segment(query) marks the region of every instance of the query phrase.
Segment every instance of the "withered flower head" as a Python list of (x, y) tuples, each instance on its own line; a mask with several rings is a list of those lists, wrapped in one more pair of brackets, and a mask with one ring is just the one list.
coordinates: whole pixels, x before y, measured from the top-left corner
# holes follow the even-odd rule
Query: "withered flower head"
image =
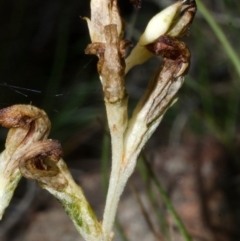
[(62, 151), (60, 143), (57, 141), (48, 139), (50, 140), (41, 141), (33, 143), (25, 152), (21, 157), (19, 161), (19, 168), (21, 173), (24, 177), (37, 180), (42, 186), (46, 185), (57, 190), (61, 190), (67, 185), (67, 181), (61, 173), (57, 164), (60, 159), (62, 155)]
[(42, 140), (46, 139), (49, 133), (50, 129), (50, 122), (45, 112), (31, 105), (16, 105), (0, 110), (0, 123), (3, 127), (10, 128), (7, 137), (5, 145), (5, 149), (0, 155), (0, 219), (3, 214), (5, 209), (8, 205), (10, 201), (14, 191), (21, 177), (20, 172), (18, 168), (18, 164), (22, 157), (31, 147), (34, 143)]

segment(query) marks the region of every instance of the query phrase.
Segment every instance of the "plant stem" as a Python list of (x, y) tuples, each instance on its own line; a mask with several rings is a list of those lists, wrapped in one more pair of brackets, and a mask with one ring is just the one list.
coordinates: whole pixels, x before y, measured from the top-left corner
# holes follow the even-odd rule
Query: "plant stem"
[(116, 103), (110, 103), (106, 101), (106, 107), (109, 127), (111, 136), (112, 156), (112, 167), (107, 197), (103, 218), (102, 228), (105, 236), (111, 239), (111, 234), (114, 223), (115, 218), (120, 197), (123, 191), (126, 182), (122, 183), (121, 178), (122, 162), (124, 154), (124, 136), (127, 125), (127, 96), (125, 99)]
[(64, 161), (61, 159), (57, 164), (59, 169), (66, 179), (68, 184), (65, 188), (59, 190), (50, 186), (42, 185), (43, 188), (49, 191), (52, 195), (56, 197), (58, 201), (62, 204), (63, 207), (75, 226), (78, 231), (86, 241), (105, 241), (102, 233), (101, 226), (97, 219), (97, 218), (88, 202), (85, 197), (81, 188), (76, 184), (71, 175)]
[(110, 151), (109, 150), (110, 146), (110, 142), (109, 137), (104, 130), (102, 142), (102, 146), (101, 151), (102, 149), (101, 156), (101, 168), (102, 182), (103, 188), (105, 195), (107, 192), (108, 184), (109, 164), (109, 155)]

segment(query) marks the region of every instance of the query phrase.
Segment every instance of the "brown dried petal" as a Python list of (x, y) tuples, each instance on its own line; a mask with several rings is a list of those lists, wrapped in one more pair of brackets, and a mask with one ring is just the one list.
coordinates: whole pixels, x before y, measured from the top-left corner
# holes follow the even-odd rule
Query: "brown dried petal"
[(104, 43), (94, 42), (95, 43), (88, 44), (88, 45), (85, 50), (85, 54), (91, 55), (95, 55), (99, 57), (100, 58), (102, 58), (104, 54), (105, 50), (105, 45)]
[(190, 52), (184, 43), (177, 39), (169, 36), (167, 35), (163, 35), (155, 41), (155, 42), (145, 46), (148, 50), (154, 54), (154, 55), (163, 57), (163, 58), (175, 61), (178, 66), (178, 67), (175, 71), (174, 75), (175, 77), (186, 74), (189, 67), (190, 57)]
[(45, 112), (44, 112), (37, 108), (31, 105), (14, 105), (0, 110), (0, 124), (4, 127), (8, 128), (17, 127), (24, 127), (28, 128), (29, 124), (35, 119), (36, 119), (40, 117), (46, 116)]
[(4, 127), (11, 128), (8, 134), (6, 141), (6, 147), (11, 154), (21, 144), (23, 145), (30, 141), (33, 142), (47, 137), (49, 133), (51, 125), (46, 113), (42, 110), (31, 105), (14, 105), (0, 110), (0, 124)]
[(19, 163), (19, 168), (23, 176), (27, 178), (34, 179), (38, 180), (42, 185), (46, 185), (58, 190), (63, 188), (67, 185), (67, 181), (61, 173), (57, 165), (57, 164), (60, 159), (62, 155), (62, 151), (61, 146), (59, 142), (54, 140), (46, 140), (39, 142), (33, 143), (24, 153), (20, 158)]

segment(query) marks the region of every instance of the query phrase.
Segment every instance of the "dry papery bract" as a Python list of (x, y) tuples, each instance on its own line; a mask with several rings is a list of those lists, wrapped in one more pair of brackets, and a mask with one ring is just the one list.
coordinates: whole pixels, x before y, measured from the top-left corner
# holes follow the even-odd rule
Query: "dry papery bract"
[(104, 0), (92, 0), (91, 3), (91, 19), (90, 19), (86, 17), (84, 18), (87, 22), (91, 40), (93, 43), (97, 42), (104, 43), (105, 41), (105, 37), (104, 30), (105, 26), (110, 25), (108, 24), (113, 24), (117, 26), (117, 31), (119, 39), (121, 39), (123, 34), (124, 29), (123, 28), (123, 22), (120, 16), (119, 11), (117, 4), (118, 0), (112, 0), (108, 1)]
[(85, 50), (85, 54), (94, 54), (99, 57), (98, 68), (99, 75), (100, 75), (106, 100), (112, 103), (123, 99), (126, 94), (124, 79), (125, 74), (124, 72), (125, 64), (124, 57), (125, 53), (125, 49), (129, 42), (124, 40), (120, 41), (118, 35), (117, 29), (115, 23), (110, 25), (106, 25), (104, 29), (105, 43), (97, 43), (89, 44)]

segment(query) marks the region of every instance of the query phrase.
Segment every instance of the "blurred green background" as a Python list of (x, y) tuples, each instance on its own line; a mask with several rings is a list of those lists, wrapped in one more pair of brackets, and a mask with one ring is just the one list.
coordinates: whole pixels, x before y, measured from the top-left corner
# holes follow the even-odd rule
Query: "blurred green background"
[[(52, 124), (51, 138), (57, 139), (62, 143), (66, 160), (71, 166), (86, 169), (94, 168), (100, 164), (95, 162), (102, 154), (102, 142), (105, 131), (106, 123), (104, 104), (101, 86), (96, 69), (97, 57), (84, 55), (84, 50), (90, 41), (86, 23), (79, 17), (90, 16), (90, 0), (33, 0), (1, 0), (0, 5), (0, 109), (15, 104), (32, 104), (45, 110), (48, 114)], [(193, 138), (198, 144), (204, 144), (205, 139), (210, 138), (220, 145), (224, 153), (225, 163), (225, 177), (222, 188), (225, 194), (230, 197), (229, 205), (236, 216), (234, 220), (236, 225), (240, 225), (240, 191), (239, 187), (240, 177), (240, 132), (239, 117), (240, 85), (240, 16), (240, 2), (231, 0), (200, 0), (199, 9), (188, 36), (184, 38), (190, 48), (192, 55), (191, 67), (184, 85), (178, 95), (178, 101), (167, 113), (160, 126), (148, 145), (149, 150), (163, 146), (178, 147), (182, 142), (187, 143)], [(161, 9), (174, 2), (169, 0), (143, 0), (141, 9), (137, 10), (126, 0), (119, 0), (122, 15), (126, 22), (126, 38), (135, 43), (151, 17)], [(130, 97), (130, 112), (142, 94), (147, 83), (154, 71), (160, 63), (160, 59), (154, 58), (142, 66), (135, 67), (126, 77), (127, 87)], [(0, 142), (3, 150), (7, 130), (0, 128)], [(208, 12), (202, 6), (203, 2)], [(86, 163), (84, 160), (93, 160)]]

